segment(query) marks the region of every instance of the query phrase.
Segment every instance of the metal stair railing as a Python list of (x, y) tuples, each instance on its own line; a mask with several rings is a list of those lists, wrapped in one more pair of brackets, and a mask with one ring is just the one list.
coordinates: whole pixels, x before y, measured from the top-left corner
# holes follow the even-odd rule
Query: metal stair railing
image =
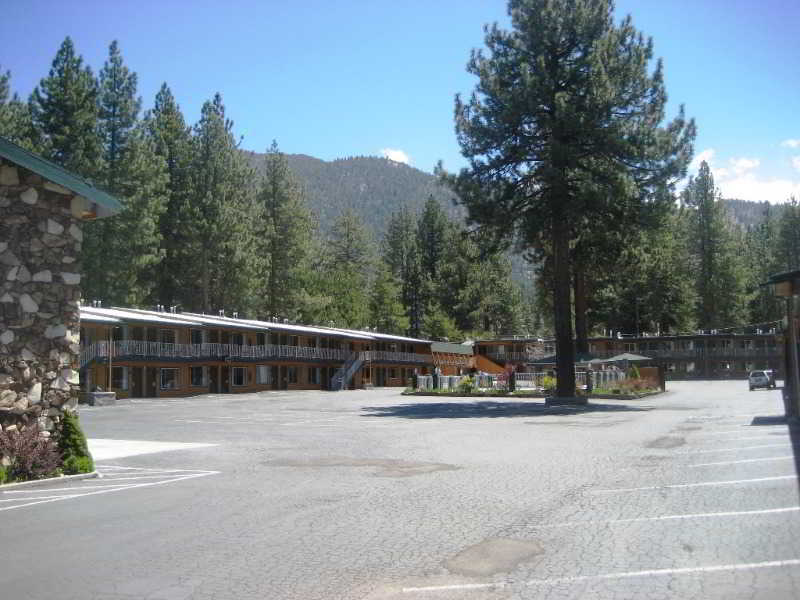
[(357, 371), (362, 365), (364, 361), (363, 353), (359, 353), (353, 352), (339, 370), (334, 375), (331, 381), (331, 391), (340, 391), (344, 389)]

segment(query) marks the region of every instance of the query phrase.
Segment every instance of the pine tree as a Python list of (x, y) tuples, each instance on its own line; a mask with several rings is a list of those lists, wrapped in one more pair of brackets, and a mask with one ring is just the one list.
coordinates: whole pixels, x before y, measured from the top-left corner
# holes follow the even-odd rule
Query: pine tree
[(703, 160), (696, 177), (691, 178), (683, 194), (683, 202), (692, 211), (693, 237), (695, 241), (696, 287), (697, 297), (696, 320), (700, 328), (718, 328), (738, 325), (746, 321), (746, 296), (744, 266), (742, 260), (741, 240), (728, 218), (715, 186), (713, 176), (707, 163)]
[(92, 221), (85, 228), (83, 256), (85, 274), (82, 283), (84, 297), (102, 299), (112, 304), (135, 305), (149, 304), (155, 301), (153, 276), (162, 256), (160, 248), (161, 238), (158, 223), (164, 209), (167, 178), (164, 159), (155, 155), (153, 141), (147, 138), (143, 127), (136, 128), (141, 102), (137, 97), (137, 77), (124, 64), (117, 43), (113, 42), (109, 49), (109, 57), (99, 75), (99, 127), (103, 156), (103, 170), (99, 178), (102, 186), (119, 198), (124, 206), (122, 212), (113, 218)]
[[(471, 165), (456, 175), (441, 174), (469, 211), (469, 224), (491, 233), (500, 245), (516, 238), (532, 249), (550, 245), (553, 255), (554, 308), (558, 369), (558, 396), (573, 396), (575, 387), (571, 299), (572, 280), (570, 246), (579, 227), (602, 227), (612, 222), (617, 214), (637, 214), (647, 202), (664, 201), (664, 188), (683, 175), (690, 158), (695, 126), (681, 115), (662, 129), (657, 125), (663, 121), (666, 98), (660, 61), (651, 73), (652, 43), (643, 39), (627, 17), (615, 26), (610, 0), (510, 0), (511, 31), (502, 31), (496, 24), (485, 31), (489, 56), (475, 50), (467, 68), (480, 80), (468, 103), (456, 97), (456, 129), (461, 149)], [(590, 186), (596, 193), (584, 193)]]
[(263, 304), (260, 309), (268, 315), (282, 315), (294, 319), (304, 312), (302, 298), (308, 298), (302, 292), (308, 284), (310, 266), (311, 240), (313, 228), (312, 216), (306, 205), (303, 193), (290, 171), (286, 157), (274, 141), (265, 158), (265, 174), (257, 197), (261, 218), (257, 227), (260, 238), (260, 271), (264, 273), (262, 291)]
[(156, 95), (153, 109), (146, 114), (144, 122), (148, 137), (152, 140), (154, 152), (165, 162), (167, 169), (167, 195), (164, 210), (158, 221), (161, 242), (160, 251), (162, 258), (155, 271), (157, 302), (165, 306), (181, 305), (185, 309), (196, 307), (196, 299), (189, 297), (190, 279), (196, 260), (188, 250), (189, 220), (188, 208), (191, 191), (190, 165), (192, 156), (191, 133), (170, 89), (165, 82)]
[(99, 74), (99, 129), (103, 152), (105, 172), (103, 179), (108, 190), (115, 194), (117, 190), (117, 181), (119, 177), (120, 160), (128, 146), (128, 141), (141, 109), (141, 98), (137, 97), (137, 76), (124, 65), (117, 41), (113, 41), (109, 48), (109, 56)]
[(448, 222), (447, 217), (434, 197), (430, 195), (427, 200), (417, 222), (417, 244), (419, 251), (422, 271), (433, 281), (437, 281), (437, 276), (442, 260), (445, 244), (445, 239)]
[(762, 285), (772, 275), (782, 270), (777, 264), (778, 260), (778, 222), (770, 205), (766, 203), (762, 221), (747, 229), (746, 236), (745, 259), (747, 267), (748, 280), (747, 287), (752, 291), (748, 308), (749, 313), (748, 322), (753, 323), (766, 323), (780, 319), (784, 312), (784, 308), (768, 286)]
[(372, 239), (361, 218), (353, 210), (345, 209), (334, 222), (328, 243), (328, 259), (325, 266), (327, 294), (331, 299), (330, 313), (338, 326), (361, 328), (369, 326), (370, 315), (368, 294), (372, 282), (375, 265), (375, 252)]
[(103, 174), (102, 146), (98, 130), (98, 87), (97, 82), (89, 66), (84, 67), (82, 58), (76, 55), (72, 40), (68, 36), (59, 48), (47, 78), (42, 79), (31, 95), (29, 106), (39, 152), (69, 170), (85, 177), (97, 180)]
[(188, 223), (185, 222), (189, 236), (186, 247), (196, 258), (195, 285), (186, 289), (193, 294), (184, 301), (191, 307), (207, 311), (223, 307), (245, 312), (255, 309), (255, 296), (253, 288), (256, 284), (257, 256), (252, 250), (255, 242), (253, 225), (256, 221), (256, 211), (251, 184), (253, 178), (251, 170), (246, 166), (233, 135), (233, 122), (227, 118), (221, 95), (217, 93), (213, 99), (204, 103), (201, 112), (201, 119), (194, 127), (191, 195), (187, 205)]
[(16, 93), (11, 94), (10, 84), (11, 80), (11, 74), (9, 70), (4, 73), (0, 69), (0, 136), (32, 150), (30, 113), (26, 104), (21, 101)]
[(778, 224), (778, 237), (777, 241), (775, 271), (788, 271), (800, 268), (800, 202), (793, 197), (789, 202), (783, 205), (783, 211)]
[(393, 212), (389, 221), (384, 241), (384, 258), (391, 272), (399, 282), (402, 303), (409, 321), (408, 334), (414, 336), (419, 336), (422, 326), (422, 321), (424, 317), (425, 293), (423, 289), (424, 280), (416, 234), (417, 229), (414, 218), (408, 206), (404, 204), (398, 212)]
[(400, 300), (400, 288), (396, 280), (383, 260), (378, 260), (376, 272), (369, 300), (370, 322), (373, 327), (377, 327), (379, 332), (403, 335), (408, 330), (409, 321), (404, 308)]

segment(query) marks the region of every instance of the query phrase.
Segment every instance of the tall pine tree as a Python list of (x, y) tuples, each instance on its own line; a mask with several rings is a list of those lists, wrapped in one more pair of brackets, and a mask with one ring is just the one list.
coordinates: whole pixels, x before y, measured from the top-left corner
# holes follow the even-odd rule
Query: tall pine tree
[(77, 55), (72, 41), (68, 36), (61, 45), (53, 61), (48, 77), (42, 79), (31, 95), (28, 103), (39, 152), (69, 170), (85, 177), (96, 180), (102, 177), (104, 161), (98, 125), (98, 84), (89, 66), (84, 67), (82, 57)]

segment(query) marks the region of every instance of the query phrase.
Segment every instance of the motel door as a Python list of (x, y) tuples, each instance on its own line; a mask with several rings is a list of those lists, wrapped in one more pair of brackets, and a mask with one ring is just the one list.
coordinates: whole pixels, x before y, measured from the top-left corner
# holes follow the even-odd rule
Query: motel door
[(208, 366), (209, 380), (209, 391), (212, 393), (219, 393), (219, 381), (218, 376), (219, 366)]
[(158, 397), (158, 369), (154, 367), (147, 367), (145, 370), (145, 397)]
[(231, 370), (230, 367), (224, 366), (221, 369), (221, 393), (230, 393), (230, 374)]
[(144, 397), (144, 385), (143, 383), (144, 371), (142, 367), (133, 367), (131, 370), (131, 377), (130, 381), (131, 389), (131, 396), (134, 398), (140, 398)]

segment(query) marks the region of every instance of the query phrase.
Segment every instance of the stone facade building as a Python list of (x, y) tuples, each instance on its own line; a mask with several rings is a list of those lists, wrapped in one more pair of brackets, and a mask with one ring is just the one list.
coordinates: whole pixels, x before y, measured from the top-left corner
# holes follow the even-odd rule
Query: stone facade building
[(80, 178), (0, 137), (0, 427), (21, 429), (37, 421), (43, 430), (52, 431), (57, 425), (65, 409), (74, 408), (77, 402), (80, 316), (80, 259), (82, 239), (81, 221), (111, 215), (121, 208), (116, 200)]

